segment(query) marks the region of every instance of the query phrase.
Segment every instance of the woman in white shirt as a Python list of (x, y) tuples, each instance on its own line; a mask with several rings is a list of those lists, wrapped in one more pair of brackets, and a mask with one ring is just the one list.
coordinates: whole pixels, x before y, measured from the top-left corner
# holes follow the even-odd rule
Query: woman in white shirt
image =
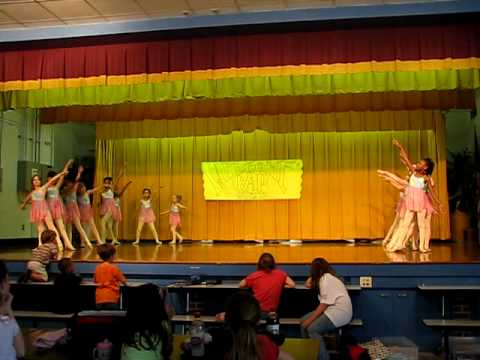
[(15, 360), (25, 356), (25, 349), (23, 337), (18, 325), (14, 317), (11, 305), (13, 297), (10, 293), (10, 289), (7, 269), (4, 262), (0, 260), (0, 359), (5, 360)]
[(318, 295), (319, 305), (315, 310), (305, 315), (302, 319), (301, 324), (302, 336), (320, 340), (320, 347), (318, 359), (325, 360), (329, 360), (329, 354), (325, 346), (322, 335), (350, 323), (352, 316), (352, 304), (346, 288), (342, 281), (337, 277), (335, 272), (326, 259), (321, 258), (317, 258), (312, 261), (310, 275), (306, 283), (306, 287), (311, 289)]

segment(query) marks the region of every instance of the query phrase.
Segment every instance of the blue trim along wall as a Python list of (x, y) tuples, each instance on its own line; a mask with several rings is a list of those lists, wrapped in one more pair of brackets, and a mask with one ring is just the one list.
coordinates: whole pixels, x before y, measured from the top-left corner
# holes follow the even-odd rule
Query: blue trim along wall
[(189, 16), (173, 18), (90, 24), (23, 29), (5, 30), (0, 31), (0, 43), (40, 40), (74, 38), (92, 36), (134, 33), (157, 31), (177, 30), (226, 27), (233, 26), (271, 24), (317, 21), (325, 21), (355, 19), (363, 19), (397, 17), (464, 14), (480, 12), (480, 0), (458, 0), (427, 3), (417, 3), (359, 6), (336, 7), (311, 9), (282, 10), (259, 12), (249, 12), (221, 15)]

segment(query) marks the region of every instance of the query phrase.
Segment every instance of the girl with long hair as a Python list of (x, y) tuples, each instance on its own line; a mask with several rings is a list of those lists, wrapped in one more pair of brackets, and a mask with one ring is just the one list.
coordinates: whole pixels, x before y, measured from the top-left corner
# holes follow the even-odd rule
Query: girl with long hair
[(418, 226), (419, 236), (419, 249), (422, 253), (430, 251), (431, 221), (432, 214), (441, 211), (441, 204), (435, 193), (433, 181), (431, 177), (435, 164), (431, 158), (425, 158), (413, 165), (406, 151), (398, 141), (394, 140), (393, 145), (399, 149), (400, 155), (400, 159), (405, 165), (411, 173), (405, 193), (405, 214), (391, 240), (387, 245), (386, 249), (389, 251), (397, 251), (405, 249), (409, 234), (411, 232), (412, 224)]
[(135, 288), (131, 288), (129, 294), (127, 308), (125, 333), (121, 353), (121, 360), (158, 360), (169, 359), (171, 354), (173, 341), (170, 321), (168, 317), (163, 298), (160, 293), (160, 289), (155, 284), (146, 284)]
[(226, 305), (225, 322), (226, 327), (230, 332), (230, 347), (225, 357), (225, 360), (275, 360), (279, 358), (280, 351), (277, 345), (266, 335), (257, 334), (256, 329), (261, 317), (261, 310), (258, 301), (250, 294), (246, 292), (240, 292), (231, 296)]
[(183, 238), (179, 231), (181, 227), (181, 216), (180, 214), (182, 209), (187, 209), (182, 203), (182, 196), (178, 194), (175, 195), (172, 195), (172, 199), (170, 209), (162, 212), (159, 214), (162, 215), (169, 214), (169, 223), (170, 229), (172, 236), (172, 240), (168, 243), (171, 245), (175, 245), (178, 237), (179, 243), (183, 243)]
[[(62, 177), (68, 174), (68, 169), (73, 160), (69, 160), (65, 165), (63, 171), (53, 177), (43, 185), (40, 176), (36, 175), (32, 177), (31, 182), (32, 186), (32, 190), (30, 194), (28, 194), (20, 206), (21, 209), (25, 209), (27, 203), (31, 202), (30, 222), (36, 225), (38, 236), (38, 246), (41, 246), (41, 234), (47, 229), (54, 231), (57, 235), (56, 240), (59, 252), (63, 250), (63, 245), (57, 232), (45, 198), (46, 197), (47, 189), (60, 179)], [(66, 246), (71, 245), (67, 243)]]
[(351, 301), (346, 288), (342, 281), (338, 278), (334, 270), (325, 258), (317, 258), (312, 261), (310, 271), (310, 276), (305, 283), (306, 287), (311, 289), (314, 294), (318, 296), (319, 304), (316, 309), (302, 317), (301, 326), (302, 336), (320, 340), (320, 346), (318, 360), (329, 360), (329, 354), (325, 346), (322, 335), (350, 323), (353, 314)]

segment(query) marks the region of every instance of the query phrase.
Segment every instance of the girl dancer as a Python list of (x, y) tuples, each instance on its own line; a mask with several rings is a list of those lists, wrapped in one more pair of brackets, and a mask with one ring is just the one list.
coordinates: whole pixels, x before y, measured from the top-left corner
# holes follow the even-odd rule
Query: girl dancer
[(179, 243), (183, 243), (183, 238), (181, 234), (177, 231), (181, 226), (181, 222), (180, 209), (188, 209), (183, 205), (181, 203), (182, 199), (181, 195), (173, 195), (171, 204), (170, 209), (161, 213), (161, 215), (169, 214), (169, 221), (170, 229), (172, 236), (172, 241), (168, 244), (172, 245), (176, 245), (176, 239), (179, 238)]
[[(45, 198), (47, 190), (50, 186), (62, 177), (68, 174), (68, 168), (70, 161), (66, 163), (63, 171), (53, 177), (42, 186), (41, 180), (38, 175), (33, 176), (31, 180), (32, 186), (32, 191), (25, 199), (21, 205), (21, 209), (25, 208), (27, 203), (31, 201), (30, 222), (37, 226), (38, 238), (38, 246), (41, 246), (41, 234), (47, 229), (54, 231), (57, 235), (56, 239), (59, 252), (63, 250), (63, 246), (57, 232), (46, 202)], [(70, 244), (66, 244), (67, 247)]]
[[(393, 236), (397, 230), (405, 214), (406, 209), (405, 206), (405, 192), (408, 185), (408, 181), (401, 178), (395, 174), (387, 171), (381, 170), (377, 170), (377, 173), (380, 177), (388, 182), (397, 189), (401, 191), (399, 200), (396, 207), (395, 216), (394, 220), (389, 230), (382, 243), (383, 247), (387, 247)], [(411, 240), (412, 244), (412, 250), (418, 250), (418, 232), (414, 222), (412, 222), (408, 235), (408, 240)]]
[(92, 232), (96, 240), (98, 245), (103, 243), (97, 228), (94, 221), (93, 214), (93, 210), (91, 206), (90, 195), (100, 190), (102, 187), (97, 187), (93, 189), (87, 190), (85, 184), (80, 182), (78, 185), (77, 195), (78, 199), (78, 203), (80, 214), (80, 221), (88, 236), (89, 232)]
[(116, 212), (116, 208), (114, 198), (114, 194), (112, 189), (113, 179), (112, 177), (105, 177), (103, 180), (103, 190), (101, 194), (101, 207), (100, 214), (101, 218), (100, 222), (101, 244), (105, 243), (107, 235), (107, 226), (113, 241), (115, 244), (116, 240), (112, 227), (112, 217), (114, 212)]
[(158, 246), (162, 244), (159, 240), (155, 225), (156, 218), (152, 208), (151, 197), (151, 188), (144, 188), (142, 194), (143, 197), (140, 201), (140, 210), (139, 214), (136, 235), (136, 240), (132, 245), (138, 245), (140, 241), (141, 232), (145, 223), (149, 227), (154, 237), (155, 241)]
[(394, 139), (393, 143), (400, 151), (401, 161), (407, 166), (411, 173), (405, 193), (405, 214), (391, 240), (387, 247), (387, 251), (398, 251), (404, 249), (412, 224), (416, 222), (419, 230), (419, 250), (424, 253), (430, 251), (429, 245), (431, 233), (431, 217), (437, 208), (441, 208), (441, 204), (435, 194), (433, 182), (431, 177), (434, 167), (434, 162), (429, 158), (425, 158), (421, 160), (415, 165), (411, 162), (406, 151), (398, 141)]
[(79, 166), (75, 182), (70, 181), (66, 184), (63, 192), (64, 196), (64, 200), (66, 205), (66, 219), (68, 231), (71, 238), (72, 230), (72, 223), (80, 235), (82, 245), (81, 247), (87, 246), (88, 248), (92, 248), (92, 245), (85, 231), (82, 226), (80, 219), (80, 212), (77, 201), (77, 192), (78, 188), (79, 180), (84, 169), (83, 166)]
[[(100, 222), (100, 226), (101, 244), (105, 243), (107, 235), (107, 227), (114, 244), (119, 244), (117, 239), (113, 230), (113, 222), (114, 217), (118, 219), (119, 215), (117, 214), (118, 208), (115, 202), (115, 196), (113, 190), (114, 182), (113, 177), (108, 176), (103, 179), (103, 189), (101, 193), (101, 207), (100, 214), (101, 218)], [(123, 174), (123, 168), (119, 174), (117, 179), (115, 181), (116, 182), (120, 179)]]
[[(75, 249), (72, 244), (70, 239), (67, 234), (65, 227), (64, 220), (65, 211), (64, 206), (62, 200), (60, 196), (59, 190), (63, 184), (64, 176), (61, 176), (58, 180), (48, 187), (46, 196), (47, 198), (47, 202), (52, 219), (53, 220), (58, 231), (63, 239), (66, 249), (69, 250), (74, 251)], [(54, 171), (50, 171), (47, 176), (47, 181), (49, 181), (57, 175)], [(70, 167), (74, 160), (67, 162), (67, 167)]]
[(119, 225), (123, 218), (121, 210), (120, 200), (126, 190), (130, 185), (133, 181), (128, 181), (123, 187), (120, 191), (121, 192), (114, 191), (114, 199), (116, 210), (113, 214), (112, 218), (113, 222), (113, 229), (115, 236), (117, 240), (114, 244), (116, 245), (120, 245), (120, 242), (118, 240), (119, 229)]

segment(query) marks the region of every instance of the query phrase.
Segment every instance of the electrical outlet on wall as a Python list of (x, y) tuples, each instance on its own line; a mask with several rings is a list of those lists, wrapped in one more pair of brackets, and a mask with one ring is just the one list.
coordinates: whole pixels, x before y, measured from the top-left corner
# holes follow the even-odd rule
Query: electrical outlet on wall
[(361, 288), (372, 288), (373, 286), (373, 281), (371, 276), (364, 276), (360, 277), (360, 284)]

